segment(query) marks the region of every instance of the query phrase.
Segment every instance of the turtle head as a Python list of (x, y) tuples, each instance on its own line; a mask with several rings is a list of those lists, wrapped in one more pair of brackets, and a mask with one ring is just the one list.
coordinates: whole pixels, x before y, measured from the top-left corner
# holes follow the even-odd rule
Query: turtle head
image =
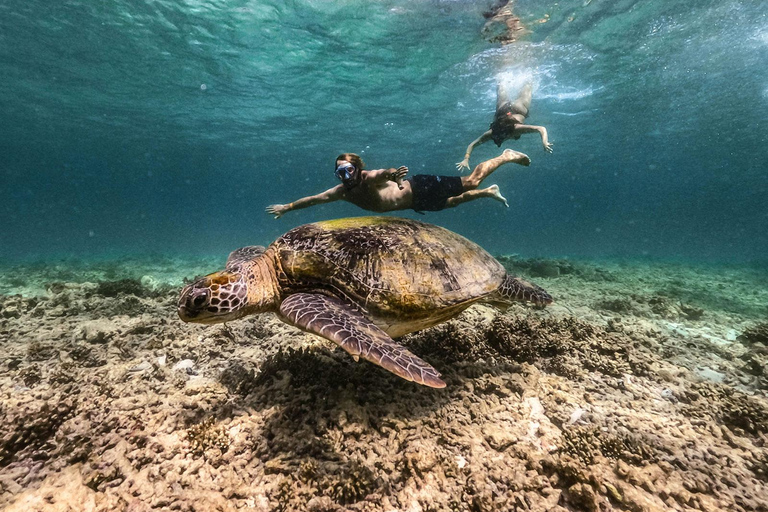
[(178, 314), (183, 321), (208, 324), (221, 323), (237, 319), (250, 314), (276, 310), (280, 294), (279, 287), (270, 251), (261, 246), (247, 246), (231, 253), (224, 270), (199, 278), (182, 289), (178, 303)]
[(178, 314), (182, 321), (209, 324), (225, 322), (239, 318), (249, 313), (249, 301), (248, 284), (243, 274), (236, 269), (227, 269), (198, 279), (183, 288), (178, 303)]

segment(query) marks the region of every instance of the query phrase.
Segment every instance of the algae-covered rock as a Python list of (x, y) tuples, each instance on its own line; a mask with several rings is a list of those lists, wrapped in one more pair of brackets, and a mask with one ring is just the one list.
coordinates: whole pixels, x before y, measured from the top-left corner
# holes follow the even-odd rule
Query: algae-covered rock
[(511, 319), (499, 316), (491, 325), (488, 335), (488, 343), (502, 354), (520, 362), (535, 363), (554, 372), (573, 378), (580, 374), (579, 368), (604, 373), (611, 376), (620, 376), (631, 371), (643, 369), (643, 364), (638, 360), (632, 360), (632, 342), (618, 333), (609, 333), (599, 327), (571, 318), (558, 320), (521, 318)]
[(143, 297), (149, 291), (147, 287), (145, 287), (139, 279), (121, 279), (114, 281), (102, 281), (98, 283), (94, 293), (107, 297), (116, 297), (122, 294), (128, 294)]
[(763, 323), (758, 323), (746, 329), (736, 338), (743, 343), (748, 344), (752, 344), (759, 343), (768, 346), (768, 321)]

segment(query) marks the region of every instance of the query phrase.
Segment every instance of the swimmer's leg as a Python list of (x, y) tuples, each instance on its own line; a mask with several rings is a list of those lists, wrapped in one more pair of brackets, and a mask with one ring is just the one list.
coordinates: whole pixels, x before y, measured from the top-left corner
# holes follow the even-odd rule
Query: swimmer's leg
[(485, 189), (476, 189), (467, 191), (457, 196), (451, 197), (446, 200), (446, 208), (451, 208), (463, 203), (466, 202), (481, 198), (491, 198), (502, 203), (507, 207), (510, 207), (506, 199), (500, 192), (498, 185), (493, 185)]
[(470, 175), (461, 178), (465, 191), (476, 189), (482, 181), (495, 171), (500, 166), (507, 163), (516, 163), (525, 166), (530, 165), (530, 158), (523, 153), (511, 150), (507, 149), (499, 156), (478, 164)]
[(497, 96), (496, 109), (499, 110), (505, 104), (510, 102), (505, 86), (500, 80), (497, 84)]
[(515, 113), (523, 116), (523, 119), (528, 116), (530, 106), (532, 98), (532, 86), (530, 83), (526, 83), (523, 87), (514, 103), (512, 103), (511, 110)]

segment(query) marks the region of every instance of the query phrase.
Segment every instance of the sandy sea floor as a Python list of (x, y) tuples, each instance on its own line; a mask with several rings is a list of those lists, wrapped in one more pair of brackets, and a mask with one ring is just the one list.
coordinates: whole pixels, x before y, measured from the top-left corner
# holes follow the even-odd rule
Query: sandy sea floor
[(557, 303), (543, 311), (519, 305), (505, 312), (477, 305), (449, 323), (403, 338), (403, 342), (442, 373), (448, 387), (433, 390), (406, 382), (369, 363), (357, 362), (330, 343), (300, 332), (267, 315), (209, 327), (181, 323), (174, 305), (183, 279), (220, 269), (221, 261), (185, 261), (169, 258), (137, 259), (86, 264), (74, 261), (3, 267), (0, 277), (0, 509), (8, 511), (172, 510), (189, 511), (482, 511), (655, 510), (768, 511), (768, 271), (757, 266), (700, 267), (648, 262), (583, 262), (526, 260), (501, 257), (510, 270), (529, 278), (552, 293)]

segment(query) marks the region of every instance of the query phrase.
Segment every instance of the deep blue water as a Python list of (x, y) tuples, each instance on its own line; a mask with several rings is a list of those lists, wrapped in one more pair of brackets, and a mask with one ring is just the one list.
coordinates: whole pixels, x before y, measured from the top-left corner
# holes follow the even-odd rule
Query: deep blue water
[[(546, 155), (534, 134), (503, 144), (531, 155), (531, 167), (503, 167), (485, 183), (497, 183), (511, 202), (510, 210), (488, 199), (423, 217), (472, 238), (492, 251), (529, 255), (607, 257), (621, 256), (723, 261), (765, 260), (768, 247), (768, 12), (764, 1), (588, 0), (549, 2), (519, 0), (514, 7), (530, 34), (505, 48), (487, 41), (481, 31), (489, 2), (427, 1), (248, 1), (8, 0), (0, 3), (0, 193), (0, 258), (13, 260), (73, 255), (87, 258), (128, 253), (224, 254), (241, 245), (268, 242), (300, 223), (364, 213), (350, 205), (337, 203), (291, 213), (276, 221), (262, 212), (267, 204), (290, 201), (334, 186), (333, 159), (342, 151), (360, 152), (370, 168), (408, 165), (413, 173), (453, 174), (467, 144), (489, 126), (494, 110), (496, 80), (504, 80), (514, 90), (529, 80), (535, 85), (530, 123), (547, 126), (556, 151)], [(473, 165), (501, 151), (490, 142), (474, 151)]]

